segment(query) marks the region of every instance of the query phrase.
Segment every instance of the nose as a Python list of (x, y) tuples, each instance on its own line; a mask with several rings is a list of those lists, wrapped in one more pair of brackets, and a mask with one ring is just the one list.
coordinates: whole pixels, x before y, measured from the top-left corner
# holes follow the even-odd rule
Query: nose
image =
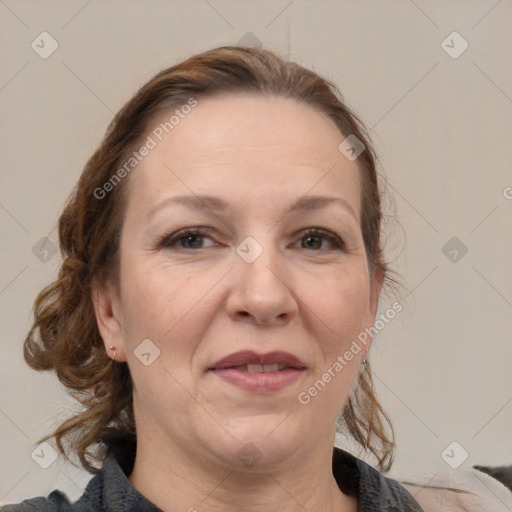
[(235, 253), (235, 264), (232, 273), (232, 289), (227, 301), (228, 313), (233, 320), (243, 320), (260, 325), (284, 325), (292, 320), (298, 313), (298, 305), (295, 294), (292, 288), (291, 273), (287, 267), (285, 258), (267, 245), (256, 259), (250, 263)]

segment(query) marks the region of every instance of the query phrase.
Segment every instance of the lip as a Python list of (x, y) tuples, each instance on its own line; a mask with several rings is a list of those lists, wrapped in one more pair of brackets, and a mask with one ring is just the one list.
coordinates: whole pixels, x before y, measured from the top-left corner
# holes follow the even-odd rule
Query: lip
[(264, 365), (277, 364), (282, 364), (294, 369), (304, 369), (305, 367), (304, 363), (297, 357), (289, 353), (281, 351), (275, 351), (263, 354), (259, 354), (253, 351), (245, 350), (247, 351), (240, 351), (229, 355), (221, 359), (212, 365), (209, 369), (214, 370), (226, 369), (249, 364), (257, 364)]
[[(227, 382), (243, 390), (254, 393), (269, 394), (279, 391), (295, 383), (307, 369), (300, 359), (293, 355), (286, 352), (276, 351), (264, 354), (258, 354), (252, 351), (241, 351), (230, 355), (216, 362), (209, 370), (211, 372)], [(235, 368), (249, 364), (257, 364), (266, 365), (278, 363), (289, 367), (288, 368), (274, 372), (251, 373), (247, 371), (240, 370)]]

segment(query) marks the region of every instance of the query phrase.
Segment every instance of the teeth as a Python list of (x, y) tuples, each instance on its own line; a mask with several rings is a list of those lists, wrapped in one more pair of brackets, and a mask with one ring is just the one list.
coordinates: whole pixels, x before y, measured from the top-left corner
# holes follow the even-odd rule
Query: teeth
[(281, 365), (277, 363), (273, 364), (269, 364), (265, 365), (257, 364), (248, 364), (247, 367), (247, 371), (250, 373), (276, 372), (285, 368), (285, 365)]

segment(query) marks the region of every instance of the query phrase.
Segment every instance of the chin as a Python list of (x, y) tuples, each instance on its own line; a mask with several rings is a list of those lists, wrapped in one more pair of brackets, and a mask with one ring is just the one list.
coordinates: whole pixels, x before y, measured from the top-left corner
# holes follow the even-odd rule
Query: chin
[[(211, 450), (215, 454), (231, 467), (236, 467), (242, 470), (268, 470), (277, 465), (281, 467), (287, 463), (293, 464), (293, 457), (304, 444), (305, 438), (288, 425), (282, 418), (272, 417), (272, 420), (257, 422), (253, 419), (248, 425), (245, 421), (242, 429), (239, 423), (236, 429), (225, 429), (233, 435), (225, 435), (223, 440), (228, 442), (224, 446), (226, 450), (221, 449), (222, 444), (215, 443)], [(297, 421), (293, 420), (296, 426)]]

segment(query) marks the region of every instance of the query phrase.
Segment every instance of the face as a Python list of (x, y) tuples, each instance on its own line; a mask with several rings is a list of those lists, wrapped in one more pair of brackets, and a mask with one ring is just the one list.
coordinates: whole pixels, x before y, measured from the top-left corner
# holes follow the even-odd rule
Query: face
[[(335, 420), (346, 401), (367, 346), (336, 372), (332, 368), (360, 333), (373, 323), (379, 287), (371, 282), (360, 224), (361, 192), (357, 161), (351, 163), (337, 149), (343, 137), (327, 118), (311, 108), (288, 99), (259, 97), (241, 94), (204, 99), (150, 151), (131, 174), (120, 246), (120, 284), (118, 291), (99, 292), (98, 323), (106, 345), (116, 345), (116, 361), (127, 361), (134, 383), (134, 403), (138, 434), (156, 439), (170, 447), (232, 466), (241, 465), (243, 450), (255, 450), (262, 463), (276, 464), (325, 443), (332, 448)], [(331, 379), (315, 393), (306, 393), (331, 367)], [(246, 352), (222, 365), (217, 362), (238, 352)]]

